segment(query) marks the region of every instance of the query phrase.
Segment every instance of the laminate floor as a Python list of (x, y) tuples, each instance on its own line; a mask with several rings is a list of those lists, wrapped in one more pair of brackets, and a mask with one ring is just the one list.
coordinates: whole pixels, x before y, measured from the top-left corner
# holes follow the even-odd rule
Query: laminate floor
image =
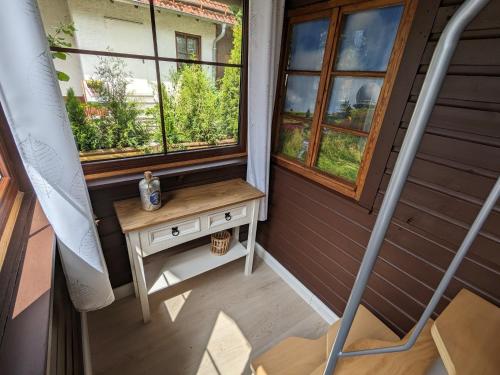
[(142, 323), (138, 299), (127, 297), (102, 310), (88, 314), (89, 330), (94, 374), (203, 375), (227, 375), (250, 374), (249, 361), (286, 337), (293, 336), (316, 338), (325, 333), (327, 325), (318, 314), (295, 293), (277, 274), (256, 255), (253, 275), (246, 277), (243, 272), (244, 258), (179, 284), (150, 296), (151, 322), (147, 324)]

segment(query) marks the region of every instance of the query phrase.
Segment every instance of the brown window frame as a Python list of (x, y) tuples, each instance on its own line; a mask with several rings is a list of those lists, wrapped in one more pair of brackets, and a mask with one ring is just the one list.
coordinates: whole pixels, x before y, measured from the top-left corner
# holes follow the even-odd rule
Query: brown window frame
[[(14, 206), (19, 191), (19, 187), (13, 174), (11, 173), (12, 169), (12, 164), (6, 146), (2, 140), (0, 143), (0, 176), (1, 174), (0, 183), (0, 242), (6, 228), (11, 211)], [(0, 258), (0, 269), (2, 263)]]
[[(29, 201), (34, 201), (34, 196), (31, 184), (26, 173), (17, 149), (6, 118), (2, 105), (0, 103), (0, 172), (3, 176), (0, 180), (0, 279), (5, 272), (4, 265), (10, 247), (16, 240), (16, 235), (19, 225), (29, 219), (32, 211), (24, 209), (30, 205)], [(2, 288), (0, 288), (0, 303), (2, 300)]]
[[(163, 153), (136, 156), (92, 161), (82, 161), (82, 167), (87, 180), (96, 180), (115, 176), (132, 174), (141, 172), (146, 169), (153, 170), (160, 170), (187, 166), (243, 157), (247, 156), (247, 85), (248, 71), (247, 67), (248, 61), (248, 24), (249, 0), (242, 0), (243, 17), (242, 22), (242, 47), (240, 64), (235, 64), (198, 60), (192, 60), (164, 57), (159, 56), (156, 26), (156, 13), (153, 0), (149, 0), (150, 15), (153, 41), (154, 45), (154, 55), (144, 55), (107, 51), (87, 50), (75, 48), (57, 47), (50, 47), (51, 51), (79, 54), (125, 58), (153, 61), (155, 64), (157, 84), (160, 85), (160, 61), (193, 64), (220, 67), (235, 67), (241, 69), (240, 80), (240, 103), (238, 144), (224, 145), (195, 150), (169, 152), (166, 140), (164, 117), (160, 116), (163, 139)], [(162, 103), (160, 87), (158, 87), (159, 97), (159, 102)]]
[[(381, 129), (387, 107), (416, 9), (418, 0), (372, 0), (360, 2), (355, 0), (334, 0), (288, 11), (285, 21), (282, 51), (280, 65), (277, 97), (275, 105), (273, 121), (273, 161), (279, 165), (355, 200), (360, 200)], [(358, 11), (381, 8), (400, 4), (404, 6), (403, 12), (386, 72), (340, 71), (334, 71), (334, 62), (336, 58), (338, 41), (343, 23), (344, 15)], [(314, 113), (312, 119), (307, 156), (304, 163), (279, 153), (279, 134), (282, 112), (285, 96), (285, 78), (289, 73), (316, 75), (320, 77)], [(384, 80), (373, 116), (370, 132), (364, 132), (352, 129), (348, 129), (324, 123), (323, 118), (327, 106), (333, 79), (339, 76), (382, 77)], [(321, 129), (325, 127), (346, 133), (365, 136), (367, 140), (356, 181), (353, 183), (320, 170), (315, 166), (319, 151)], [(291, 29), (294, 24), (327, 17), (331, 18), (324, 54), (321, 72), (297, 71), (290, 71), (286, 69), (290, 44)]]
[(175, 31), (175, 35), (176, 55), (177, 59), (182, 59), (179, 55), (178, 45), (177, 40), (180, 36), (186, 40), (186, 49), (187, 47), (187, 40), (190, 39), (196, 40), (197, 45), (196, 52), (195, 60), (202, 60), (202, 50), (201, 46), (202, 38), (200, 35), (191, 34), (182, 32)]

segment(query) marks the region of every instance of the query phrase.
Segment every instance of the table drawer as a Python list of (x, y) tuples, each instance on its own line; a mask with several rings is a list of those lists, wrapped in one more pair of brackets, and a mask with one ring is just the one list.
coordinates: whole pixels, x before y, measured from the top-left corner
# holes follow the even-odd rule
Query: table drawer
[(184, 237), (188, 236), (201, 231), (201, 221), (199, 217), (171, 224), (157, 226), (145, 231), (140, 234), (142, 247), (144, 252), (147, 253), (172, 246), (175, 243), (183, 242)]
[(241, 205), (243, 206), (230, 207), (223, 211), (208, 215), (208, 225), (209, 229), (229, 224), (229, 223), (243, 220), (248, 217), (249, 210), (247, 205)]

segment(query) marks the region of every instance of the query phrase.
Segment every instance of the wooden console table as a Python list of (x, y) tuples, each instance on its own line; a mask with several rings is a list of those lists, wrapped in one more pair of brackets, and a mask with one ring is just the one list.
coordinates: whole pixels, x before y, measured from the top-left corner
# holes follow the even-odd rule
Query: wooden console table
[[(126, 238), (133, 279), (135, 295), (139, 297), (144, 322), (148, 322), (150, 318), (148, 295), (187, 279), (242, 257), (246, 257), (245, 274), (250, 275), (252, 269), (259, 203), (264, 194), (241, 179), (227, 181), (172, 191), (163, 195), (164, 205), (158, 210), (151, 212), (142, 210), (140, 198), (117, 201), (114, 205), (121, 228)], [(143, 263), (143, 259), (149, 256), (185, 242), (223, 230), (232, 228), (233, 235), (229, 252), (222, 256), (211, 255), (210, 244), (174, 255), (162, 254), (164, 262)], [(248, 239), (246, 249), (239, 241), (239, 226), (249, 224)]]

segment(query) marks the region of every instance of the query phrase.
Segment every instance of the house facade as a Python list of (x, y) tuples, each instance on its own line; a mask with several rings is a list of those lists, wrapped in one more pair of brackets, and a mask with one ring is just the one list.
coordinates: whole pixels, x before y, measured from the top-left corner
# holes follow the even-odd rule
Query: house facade
[[(38, 0), (46, 33), (52, 35), (60, 25), (74, 24), (75, 30), (74, 35), (63, 35), (72, 48), (90, 51), (106, 51), (137, 55), (154, 56), (154, 50), (149, 2), (142, 0), (120, 0), (112, 1), (90, 0)], [(237, 22), (228, 4), (213, 2), (212, 8), (202, 8), (198, 5), (180, 4), (173, 1), (155, 1), (158, 56), (166, 58), (179, 58), (186, 57), (209, 62), (220, 61), (227, 61), (232, 45), (232, 36), (231, 27)], [(70, 87), (77, 97), (84, 97), (86, 101), (94, 101), (92, 91), (88, 89), (86, 82), (94, 77), (99, 57), (87, 54), (72, 54), (67, 55), (66, 60), (55, 59), (55, 68), (69, 75), (69, 81), (60, 83), (62, 93), (64, 97)], [(153, 103), (155, 99), (156, 73), (154, 62), (147, 59), (124, 59), (125, 69), (130, 75), (128, 90), (129, 96), (143, 103)], [(168, 84), (172, 73), (177, 70), (177, 63), (165, 61), (160, 63), (161, 81)], [(214, 67), (204, 66), (205, 71), (214, 79), (220, 78), (222, 72), (216, 72)]]

